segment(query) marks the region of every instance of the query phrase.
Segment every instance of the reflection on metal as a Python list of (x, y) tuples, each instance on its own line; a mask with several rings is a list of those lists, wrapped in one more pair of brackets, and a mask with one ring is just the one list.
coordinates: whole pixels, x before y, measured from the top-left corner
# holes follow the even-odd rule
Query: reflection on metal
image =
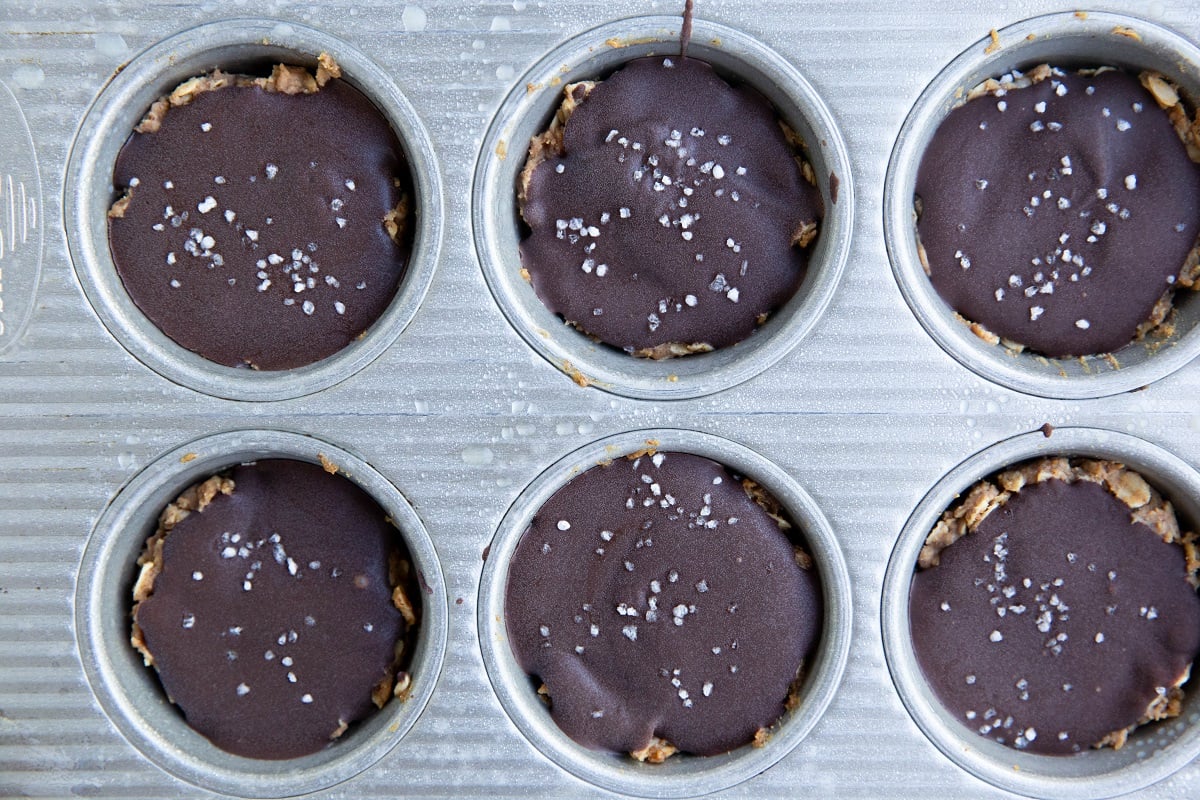
[[(0, 207), (4, 216), (5, 223), (0, 225), (0, 262), (7, 256), (13, 256), (18, 249), (29, 242), (30, 235), (36, 233), (38, 226), (36, 199), (30, 195), (23, 180), (17, 179), (11, 174), (0, 174)], [(0, 298), (3, 294), (2, 282), (0, 283)], [(4, 274), (0, 271), (0, 282)], [(0, 311), (3, 306), (0, 299)]]
[(41, 194), (38, 166), (30, 132), (17, 98), (4, 84), (0, 82), (0, 353), (16, 341), (32, 313), (41, 264), (43, 235), (38, 219)]

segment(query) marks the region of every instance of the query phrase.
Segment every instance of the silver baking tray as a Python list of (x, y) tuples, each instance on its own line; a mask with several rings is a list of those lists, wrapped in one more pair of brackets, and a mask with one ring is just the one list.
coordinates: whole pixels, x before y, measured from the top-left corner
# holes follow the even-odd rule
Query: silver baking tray
[[(836, 205), (823, 185), (828, 213), (810, 288), (746, 343), (715, 357), (658, 364), (621, 362), (543, 313), (511, 271), (515, 225), (508, 185), (523, 159), (523, 139), (551, 113), (560, 80), (676, 46), (681, 2), (544, 2), (208, 0), (204, 3), (28, 0), (0, 5), (0, 796), (108, 798), (494, 796), (884, 797), (1195, 797), (1200, 779), (1200, 691), (1178, 721), (1135, 736), (1122, 751), (1047, 762), (963, 738), (939, 716), (905, 652), (902, 602), (915, 539), (950, 496), (997, 467), (1044, 451), (1103, 454), (1138, 466), (1200, 524), (1200, 296), (1183, 305), (1177, 338), (1155, 353), (1129, 351), (1110, 363), (1029, 364), (980, 350), (914, 280), (906, 223), (915, 149), (964, 83), (1043, 56), (1157, 66), (1200, 100), (1200, 17), (1189, 0), (1090, 3), (1086, 13), (1058, 1), (801, 4), (700, 0), (694, 53), (760, 87), (804, 136), (817, 171), (835, 170), (842, 184)], [(810, 704), (784, 719), (765, 749), (649, 767), (578, 750), (519, 689), (495, 603), (506, 548), (539, 500), (578, 469), (651, 437), (716, 457), (768, 484), (805, 525), (826, 579), (826, 637), (805, 691)], [(234, 58), (312, 57), (328, 49), (390, 118), (409, 148), (420, 210), (414, 268), (387, 316), (360, 343), (317, 367), (276, 376), (217, 370), (164, 343), (114, 286), (102, 235), (108, 165), (139, 105), (177, 79)], [(208, 469), (274, 453), (333, 460), (391, 511), (429, 587), (412, 695), (318, 756), (285, 765), (230, 760), (182, 725), (122, 645), (118, 582), (146, 521), (144, 511)]]

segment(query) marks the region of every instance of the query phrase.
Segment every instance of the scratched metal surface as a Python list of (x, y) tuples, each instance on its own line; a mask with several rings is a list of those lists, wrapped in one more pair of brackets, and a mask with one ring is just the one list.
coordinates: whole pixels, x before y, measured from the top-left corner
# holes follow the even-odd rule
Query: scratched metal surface
[[(1141, 391), (1095, 400), (1038, 399), (995, 386), (960, 366), (928, 338), (901, 298), (889, 267), (882, 234), (882, 184), (892, 143), (911, 105), (941, 67), (993, 27), (1069, 6), (1058, 2), (930, 2), (915, 10), (902, 3), (700, 2), (700, 15), (754, 35), (794, 63), (826, 100), (845, 137), (854, 174), (857, 208), (850, 260), (831, 307), (802, 344), (766, 373), (717, 395), (671, 403), (630, 400), (576, 385), (528, 348), (495, 306), (477, 262), (468, 223), (476, 153), (494, 111), (525, 70), (568, 37), (620, 16), (676, 12), (676, 2), (458, 2), (292, 2), (273, 0), (192, 3), (113, 0), (10, 0), (0, 5), (0, 191), (5, 335), (0, 348), (0, 796), (211, 797), (161, 770), (120, 736), (96, 703), (81, 667), (74, 626), (76, 575), (92, 525), (117, 491), (156, 457), (203, 435), (250, 427), (311, 433), (355, 453), (399, 487), (419, 514), (439, 553), (450, 603), (448, 648), (432, 701), (400, 744), (371, 769), (318, 795), (329, 798), (503, 794), (513, 796), (604, 796), (542, 756), (519, 732), (494, 697), (477, 644), (475, 618), (482, 551), (519, 492), (555, 460), (602, 436), (643, 428), (684, 426), (744, 444), (786, 469), (828, 516), (848, 561), (854, 601), (853, 637), (844, 681), (825, 715), (799, 747), (767, 772), (723, 792), (724, 796), (1009, 796), (954, 766), (922, 736), (896, 695), (883, 655), (879, 605), (887, 556), (912, 509), (942, 474), (987, 445), (1043, 425), (1087, 425), (1133, 433), (1200, 467), (1200, 362)], [(376, 362), (337, 386), (298, 400), (252, 403), (215, 399), (175, 385), (140, 364), (105, 330), (83, 296), (70, 262), (63, 229), (63, 173), (75, 129), (102, 85), (123, 62), (164, 37), (203, 21), (248, 14), (306, 23), (350, 42), (393, 75), (431, 133), (444, 183), (445, 238), (433, 285), (411, 325)], [(1200, 40), (1193, 2), (1139, 3), (1137, 13)], [(1196, 762), (1138, 796), (1194, 798), (1200, 765)], [(1124, 2), (1094, 2), (1092, 8), (1126, 11)]]

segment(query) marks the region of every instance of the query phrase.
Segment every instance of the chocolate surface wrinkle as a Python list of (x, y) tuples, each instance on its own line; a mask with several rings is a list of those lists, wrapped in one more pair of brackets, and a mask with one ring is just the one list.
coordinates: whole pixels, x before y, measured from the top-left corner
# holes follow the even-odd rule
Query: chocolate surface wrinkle
[(752, 88), (727, 84), (708, 64), (692, 59), (649, 57), (631, 61), (603, 81), (568, 85), (563, 104), (547, 132), (533, 139), (519, 190), (522, 214), (530, 229), (521, 246), (521, 259), (538, 297), (555, 313), (594, 338), (635, 355), (662, 358), (726, 347), (744, 339), (770, 314), (787, 302), (802, 284), (808, 265), (807, 245), (815, 238), (821, 215), (821, 196), (798, 163), (797, 153), (772, 106)]
[(543, 505), (515, 549), (507, 577), (505, 621), (519, 665), (541, 682), (555, 722), (573, 739), (586, 747), (626, 753), (656, 763), (676, 751), (702, 755), (720, 754), (751, 743), (782, 716), (804, 660), (809, 657), (821, 632), (822, 602), (818, 577), (807, 559), (780, 530), (774, 500), (751, 483), (746, 487), (718, 463), (690, 454), (650, 452), (592, 468), (570, 481)]
[(402, 148), (386, 119), (364, 95), (341, 79), (338, 64), (323, 54), (315, 71), (278, 64), (267, 78), (216, 72), (188, 80), (154, 105), (118, 155), (113, 180), (121, 196), (109, 211), (109, 244), (117, 271), (133, 302), (163, 333), (182, 346), (220, 364), (268, 370), (292, 369), (329, 357), (360, 337), (390, 305), (405, 271), (411, 247), (408, 234), (410, 179)]

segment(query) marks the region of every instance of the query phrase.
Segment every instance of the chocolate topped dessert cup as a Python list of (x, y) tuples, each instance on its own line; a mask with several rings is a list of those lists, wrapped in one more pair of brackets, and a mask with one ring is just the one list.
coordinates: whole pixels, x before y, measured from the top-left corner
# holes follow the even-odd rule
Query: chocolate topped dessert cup
[(967, 726), (1003, 745), (1047, 755), (1072, 754), (1091, 747), (1123, 747), (1130, 733), (1142, 724), (1178, 717), (1194, 661), (1200, 653), (1200, 550), (1196, 534), (1180, 527), (1172, 506), (1136, 472), (1112, 461), (1052, 457), (1020, 465), (974, 485), (960, 502), (946, 511), (925, 541), (910, 596), (913, 643), (923, 672), (944, 705)]
[(362, 93), (340, 80), (342, 68), (324, 52), (314, 70), (278, 63), (265, 78), (215, 71), (183, 82), (166, 97), (155, 102), (118, 155), (113, 180), (122, 193), (108, 211), (110, 248), (121, 282), (138, 307), (173, 341), (218, 364), (262, 370), (282, 370), (305, 366), (338, 352), (364, 333), (390, 303), (405, 272), (410, 250), (411, 183), (400, 143), (384, 117)]
[(1157, 72), (1128, 73), (1109, 67), (1068, 70), (1042, 63), (1024, 73), (1014, 72), (979, 85), (944, 119), (926, 149), (916, 181), (919, 253), (937, 291), (982, 340), (1055, 358), (1113, 353), (1135, 340), (1162, 338), (1177, 290), (1200, 289), (1200, 163), (1200, 115), (1193, 126), (1175, 88)]
[(685, 431), (646, 431), (599, 441), (553, 466), (520, 496), (489, 549), (481, 590), (480, 621), (485, 663), (504, 705), (523, 732), (562, 767), (604, 788), (640, 796), (683, 796), (725, 788), (768, 767), (800, 741), (835, 690), (847, 643), (846, 572), (826, 522), (807, 497), (777, 467), (730, 442)]
[(432, 694), (444, 656), (448, 608), (439, 560), (421, 520), (393, 485), (369, 465), (339, 447), (307, 436), (276, 431), (240, 430), (197, 439), (163, 454), (130, 479), (100, 515), (81, 562), (75, 606), (80, 659), (98, 704), (132, 747), (178, 778), (219, 794), (249, 797), (291, 797), (324, 789), (361, 773), (394, 748), (416, 721)]
[(589, 469), (560, 489), (539, 509), (512, 556), (508, 572), (505, 622), (520, 665), (535, 678), (557, 725), (585, 747), (628, 753), (637, 760), (659, 763), (677, 752), (714, 756), (766, 738), (788, 704), (799, 702), (795, 691), (821, 631), (820, 583), (809, 554), (785, 536), (792, 527), (775, 500), (751, 481), (737, 478), (715, 461), (689, 454), (649, 450)]
[(746, 34), (698, 19), (685, 56), (680, 18), (648, 17), (613, 22), (568, 42), (533, 67), (506, 100), (485, 140), (475, 179), (474, 230), (484, 274), (503, 311), (527, 342), (578, 384), (643, 398), (688, 398), (727, 388), (756, 374), (785, 355), (814, 324), (830, 300), (848, 250), (854, 191), (841, 138), (822, 100), (790, 64)]
[(706, 352), (741, 342), (791, 297), (805, 279), (810, 245), (820, 236), (821, 202), (813, 171), (793, 143), (796, 139), (764, 97), (746, 87), (733, 88), (701, 60), (675, 55), (632, 60), (608, 78), (567, 84), (565, 97), (548, 130), (533, 140), (519, 183), (520, 211), (530, 231), (521, 244), (521, 261), (535, 291), (549, 309), (582, 332), (631, 355), (659, 359)]
[(1119, 433), (1081, 428), (1063, 428), (1021, 435), (988, 448), (952, 470), (922, 500), (903, 529), (888, 567), (883, 590), (884, 645), (892, 678), (913, 720), (946, 756), (978, 777), (1004, 789), (1038, 798), (1099, 798), (1135, 791), (1165, 777), (1200, 754), (1200, 694), (1190, 679), (1200, 653), (1200, 548), (1194, 523), (1200, 513), (1200, 473), (1157, 447)]
[(923, 93), (905, 123), (892, 155), (885, 192), (886, 235), (893, 268), (908, 303), (934, 339), (965, 365), (988, 378), (1018, 390), (1049, 397), (1096, 397), (1143, 386), (1183, 365), (1200, 351), (1200, 207), (1200, 77), (1200, 49), (1173, 33), (1140, 20), (1092, 12), (1041, 16), (992, 34), (954, 60)]
[(164, 509), (139, 561), (140, 573), (133, 590), (132, 643), (158, 675), (169, 698), (181, 709), (190, 725), (222, 749), (249, 758), (288, 760), (321, 750), (394, 697), (403, 702), (412, 686), (406, 669), (422, 611), (413, 568), (387, 515), (363, 490), (344, 478), (307, 462), (276, 459), (241, 465), (190, 487)]
[(251, 19), (214, 22), (176, 34), (132, 59), (108, 82), (82, 122), (67, 165), (65, 218), (68, 246), (84, 292), (107, 329), (138, 359), (170, 380), (212, 395), (241, 400), (277, 400), (306, 395), (342, 381), (381, 355), (412, 319), (433, 277), (442, 223), (440, 182), (432, 146), (415, 112), (388, 74), (345, 42), (303, 25)]

